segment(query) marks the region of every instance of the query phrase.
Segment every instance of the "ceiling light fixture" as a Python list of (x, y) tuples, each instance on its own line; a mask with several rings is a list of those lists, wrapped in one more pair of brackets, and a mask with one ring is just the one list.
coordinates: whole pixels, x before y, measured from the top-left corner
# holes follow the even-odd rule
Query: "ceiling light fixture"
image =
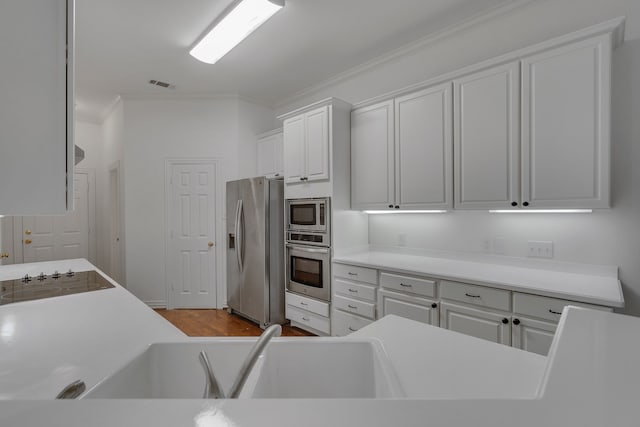
[(198, 40), (190, 52), (192, 56), (200, 61), (210, 64), (214, 64), (278, 11), (284, 7), (284, 0), (236, 0), (215, 20), (207, 31)]
[(514, 213), (518, 214), (537, 213), (592, 213), (592, 209), (548, 209), (530, 210), (490, 210), (489, 213)]
[(396, 210), (392, 211), (382, 210), (366, 210), (365, 213), (370, 214), (416, 214), (429, 213), (427, 214), (434, 213), (446, 213), (448, 210)]

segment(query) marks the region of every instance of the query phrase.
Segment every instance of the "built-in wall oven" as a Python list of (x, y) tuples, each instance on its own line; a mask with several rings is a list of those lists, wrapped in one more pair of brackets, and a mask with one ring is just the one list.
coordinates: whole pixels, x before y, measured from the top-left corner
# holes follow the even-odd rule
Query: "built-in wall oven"
[(317, 198), (315, 199), (291, 199), (286, 201), (286, 220), (287, 224), (286, 247), (286, 286), (288, 291), (330, 302), (330, 286), (331, 276), (330, 272), (331, 256), (330, 198)]

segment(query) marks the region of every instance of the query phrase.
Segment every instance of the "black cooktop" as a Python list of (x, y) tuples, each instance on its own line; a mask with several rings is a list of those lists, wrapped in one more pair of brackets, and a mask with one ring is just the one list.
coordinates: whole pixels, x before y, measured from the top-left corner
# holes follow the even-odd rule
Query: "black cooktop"
[(1, 292), (0, 295), (0, 305), (4, 305), (12, 303), (55, 297), (111, 288), (115, 287), (110, 283), (101, 275), (95, 271), (77, 272), (69, 271), (65, 273), (60, 273), (56, 272), (49, 276), (42, 274), (34, 276), (27, 275), (19, 279), (4, 281), (0, 281)]

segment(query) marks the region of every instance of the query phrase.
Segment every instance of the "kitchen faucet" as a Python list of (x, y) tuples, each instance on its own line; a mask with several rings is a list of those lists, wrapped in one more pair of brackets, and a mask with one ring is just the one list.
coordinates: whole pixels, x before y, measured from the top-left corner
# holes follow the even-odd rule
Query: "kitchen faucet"
[[(276, 324), (271, 326), (264, 331), (256, 342), (247, 356), (229, 392), (228, 398), (238, 398), (243, 387), (256, 362), (272, 338), (281, 336), (282, 328), (280, 325)], [(225, 398), (224, 392), (219, 385), (214, 375), (208, 358), (205, 352), (201, 350), (199, 357), (207, 376), (207, 380), (203, 397), (216, 399)]]

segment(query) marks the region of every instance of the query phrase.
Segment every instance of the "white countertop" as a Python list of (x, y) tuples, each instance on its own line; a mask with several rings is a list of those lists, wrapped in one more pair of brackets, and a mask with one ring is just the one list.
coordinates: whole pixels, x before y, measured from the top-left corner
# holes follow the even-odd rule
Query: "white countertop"
[[(385, 318), (360, 331), (359, 335), (377, 337), (382, 342), (403, 384), (411, 394), (423, 392), (422, 398), (377, 400), (353, 399), (178, 400), (101, 400), (59, 401), (49, 400), (59, 385), (84, 376), (89, 386), (98, 377), (110, 373), (154, 341), (175, 341), (184, 336), (122, 288), (57, 298), (53, 307), (65, 302), (59, 309), (46, 308), (47, 300), (0, 306), (0, 387), (16, 398), (33, 398), (28, 393), (40, 393), (45, 400), (0, 400), (0, 425), (16, 427), (42, 425), (86, 426), (258, 426), (390, 426), (536, 426), (545, 425), (584, 426), (637, 426), (637, 403), (640, 397), (640, 372), (634, 366), (640, 358), (640, 318), (569, 307), (563, 313), (549, 357), (545, 358), (395, 317)], [(474, 373), (481, 379), (485, 368), (492, 373), (484, 377), (487, 391), (506, 395), (481, 398), (482, 384), (465, 384), (465, 376)], [(532, 373), (513, 372), (520, 361), (532, 366)], [(444, 382), (448, 379), (464, 387), (458, 394)], [(430, 398), (439, 386), (449, 395), (435, 399)], [(77, 324), (71, 333), (59, 331), (71, 323)], [(505, 369), (502, 377), (495, 374), (502, 362)], [(101, 325), (94, 324), (96, 318), (111, 320)], [(80, 317), (75, 310), (84, 306)], [(515, 383), (515, 392), (507, 392)]]
[[(68, 384), (79, 379), (84, 380), (88, 388), (119, 367), (123, 362), (139, 353), (151, 343), (163, 340), (177, 340), (187, 338), (184, 334), (115, 282), (109, 279), (114, 288), (45, 299), (17, 303), (0, 306), (0, 399), (52, 399)], [(86, 260), (77, 260), (6, 266), (0, 267), (0, 280), (16, 279), (27, 273), (31, 274), (43, 272), (49, 275), (56, 271), (65, 272), (70, 268), (75, 271), (98, 270)]]
[(502, 264), (498, 258), (487, 260), (472, 260), (461, 258), (428, 256), (373, 250), (340, 255), (333, 258), (333, 262), (373, 268), (408, 274), (419, 274), (437, 278), (455, 280), (511, 290), (612, 307), (624, 307), (624, 300), (616, 269), (597, 269), (592, 266), (584, 266), (585, 273), (577, 272), (576, 264), (572, 264), (570, 269), (561, 272), (560, 263), (548, 263), (549, 267), (544, 269), (544, 263), (522, 261), (518, 263), (508, 263), (506, 257)]

